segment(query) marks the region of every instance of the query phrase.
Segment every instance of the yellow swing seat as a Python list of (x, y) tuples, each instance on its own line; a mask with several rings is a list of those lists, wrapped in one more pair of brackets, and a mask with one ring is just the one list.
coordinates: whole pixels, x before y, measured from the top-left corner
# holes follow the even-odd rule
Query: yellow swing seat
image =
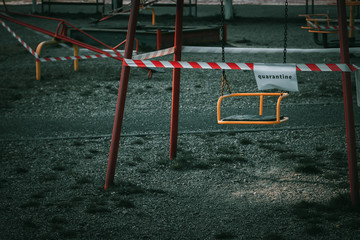
[[(218, 99), (217, 108), (217, 118), (218, 124), (266, 124), (279, 124), (285, 122), (289, 120), (289, 118), (284, 116), (280, 115), (280, 104), (282, 99), (289, 96), (289, 93), (234, 93), (227, 95), (222, 96)], [(221, 118), (221, 103), (223, 99), (233, 97), (241, 97), (243, 96), (259, 96), (260, 98), (259, 111), (259, 115), (235, 115), (223, 118)], [(263, 115), (263, 100), (264, 96), (278, 96), (276, 107), (276, 115)]]

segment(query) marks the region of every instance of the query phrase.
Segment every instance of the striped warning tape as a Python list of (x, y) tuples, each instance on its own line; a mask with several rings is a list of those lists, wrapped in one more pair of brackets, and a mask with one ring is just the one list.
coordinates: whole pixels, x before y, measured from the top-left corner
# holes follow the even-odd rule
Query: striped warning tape
[[(42, 62), (55, 61), (76, 60), (83, 60), (100, 58), (115, 57), (119, 57), (119, 55), (111, 53), (107, 54), (84, 55), (80, 56), (76, 56), (56, 57), (48, 57), (38, 58), (38, 60)], [(136, 55), (133, 56), (133, 59), (137, 59), (142, 60), (154, 58), (163, 56), (174, 53), (174, 47), (173, 47), (161, 50), (142, 54)]]
[(164, 49), (152, 52), (141, 54), (133, 56), (133, 59), (142, 60), (154, 58), (163, 56), (168, 55), (174, 53), (174, 47), (169, 48), (165, 49)]
[(34, 57), (38, 59), (39, 57), (37, 53), (27, 44), (8, 26), (0, 19), (0, 22), (3, 27), (8, 30), (10, 34), (22, 44), (22, 46), (24, 46)]
[[(225, 53), (234, 54), (254, 54), (265, 53), (270, 54), (283, 53), (284, 49), (282, 48), (252, 48), (230, 47), (225, 47), (224, 49)], [(293, 54), (302, 53), (306, 54), (311, 53), (340, 53), (340, 48), (312, 48), (308, 49), (298, 48), (299, 49), (291, 48), (287, 48), (287, 53), (295, 53)], [(182, 53), (222, 53), (222, 47), (211, 47), (191, 46), (182, 46)], [(353, 53), (360, 53), (360, 48), (354, 48), (349, 48), (349, 51)], [(135, 59), (134, 57), (131, 59)]]
[[(132, 67), (168, 68), (178, 68), (201, 69), (221, 69), (244, 70), (254, 70), (254, 63), (234, 63), (212, 62), (199, 62), (177, 61), (156, 61), (144, 60), (147, 59), (163, 56), (174, 53), (174, 47), (139, 55), (135, 55), (133, 59), (124, 59), (124, 65)], [(5, 28), (39, 61), (44, 62), (53, 61), (80, 60), (101, 58), (114, 57), (119, 57), (119, 55), (114, 53), (101, 54), (77, 56), (55, 57), (46, 57), (40, 58), (38, 54), (1, 20), (0, 21), (1, 25)], [(297, 64), (296, 71), (306, 71), (329, 72), (352, 72), (360, 69), (358, 66), (350, 64)], [(217, 48), (183, 47), (184, 52), (209, 52), (217, 50)], [(228, 50), (232, 52), (232, 49)]]
[[(328, 26), (322, 25), (318, 25), (312, 22), (313, 21), (308, 21), (308, 22), (311, 26), (311, 27), (322, 30), (330, 30), (335, 31), (339, 30), (339, 27), (336, 25)], [(349, 30), (353, 29), (351, 30), (360, 30), (360, 27), (358, 26), (348, 26), (347, 29)]]
[(36, 58), (41, 62), (58, 61), (75, 60), (84, 60), (102, 58), (113, 58), (120, 57), (120, 56), (116, 54), (112, 54), (108, 53), (110, 54), (99, 54), (89, 55), (75, 56), (57, 57), (50, 57)]
[[(75, 56), (55, 57), (48, 57), (38, 58), (38, 60), (42, 62), (55, 61), (77, 60), (83, 60), (94, 59), (98, 58), (119, 57), (119, 55), (111, 53), (107, 54), (99, 54), (89, 55)], [(174, 53), (174, 47), (170, 48), (157, 51), (136, 55), (133, 56), (133, 59), (137, 59), (142, 60), (154, 58)]]
[[(199, 69), (217, 69), (240, 70), (254, 70), (254, 63), (235, 63), (213, 62), (198, 62), (176, 61), (160, 61), (142, 60), (124, 59), (124, 65), (132, 67), (141, 67), (164, 68), (176, 68)], [(358, 66), (350, 64), (335, 64), (332, 63), (328, 64), (296, 64), (296, 71), (304, 71), (327, 72), (352, 72), (360, 69)]]

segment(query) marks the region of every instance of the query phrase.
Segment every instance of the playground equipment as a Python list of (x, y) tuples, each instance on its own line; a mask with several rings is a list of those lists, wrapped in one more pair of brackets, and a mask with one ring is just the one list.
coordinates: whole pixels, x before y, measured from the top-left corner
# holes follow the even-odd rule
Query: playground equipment
[[(188, 62), (181, 61), (182, 41), (183, 0), (177, 0), (176, 8), (174, 50), (174, 61), (150, 61), (136, 60), (132, 59), (132, 49), (136, 30), (136, 26), (139, 9), (139, 0), (133, 0), (129, 21), (126, 46), (125, 49), (123, 66), (120, 79), (119, 91), (113, 129), (104, 189), (107, 189), (113, 183), (119, 146), (121, 129), (124, 113), (127, 89), (130, 71), (130, 67), (142, 67), (146, 66), (168, 68), (173, 68), (172, 106), (171, 117), (170, 146), (170, 159), (176, 158), (177, 145), (180, 83), (180, 68), (224, 69), (249, 70), (253, 70), (253, 64), (249, 63), (244, 63)], [(356, 154), (354, 118), (352, 102), (351, 83), (351, 78), (350, 73), (357, 68), (350, 64), (346, 23), (345, 0), (337, 0), (337, 4), (339, 16), (339, 31), (341, 55), (341, 64), (296, 64), (296, 71), (315, 71), (319, 72), (324, 71), (338, 71), (342, 72), (344, 100), (344, 109), (345, 115), (349, 171), (351, 198), (353, 205), (359, 205), (359, 194), (358, 175)]]
[[(221, 90), (221, 95), (218, 100), (217, 107), (217, 120), (218, 124), (263, 124), (267, 125), (272, 124), (278, 124), (286, 122), (289, 118), (280, 115), (280, 104), (282, 99), (290, 94), (281, 92), (282, 93), (231, 93), (229, 82), (226, 76), (225, 69), (222, 69)], [(221, 103), (223, 99), (230, 98), (239, 97), (243, 97), (246, 96), (260, 96), (259, 109), (259, 115), (234, 115), (223, 118), (221, 116)], [(278, 96), (276, 107), (276, 115), (271, 115), (263, 116), (263, 106), (264, 96)], [(223, 0), (220, 0), (221, 4), (222, 26), (222, 61), (225, 62), (225, 43), (226, 41), (224, 27), (225, 29), (224, 7)], [(283, 62), (286, 63), (287, 39), (287, 26), (288, 8), (288, 4), (287, 0), (285, 0), (285, 14), (284, 37)], [(224, 89), (226, 85), (229, 95), (224, 95)], [(279, 84), (277, 84), (278, 89), (279, 88), (283, 87)]]
[[(5, 11), (0, 10), (0, 15), (0, 19), (4, 19), (44, 34), (52, 37), (52, 40), (43, 42), (38, 45), (36, 52), (34, 51), (22, 40), (2, 21), (2, 25), (7, 28), (10, 33), (22, 44), (23, 44), (36, 59), (36, 77), (39, 81), (41, 77), (40, 62), (55, 61), (70, 60), (74, 60), (74, 69), (77, 70), (78, 68), (78, 60), (83, 59), (88, 59), (97, 58), (108, 57), (119, 60), (123, 60), (121, 53), (115, 49), (102, 42), (78, 28), (62, 19), (48, 17), (36, 15), (32, 15), (28, 14)], [(74, 57), (65, 57), (43, 58), (40, 57), (40, 54), (44, 46), (53, 44), (64, 43), (62, 42), (71, 43), (74, 47)], [(55, 32), (26, 23), (16, 19), (7, 15), (1, 13), (2, 12), (13, 15), (20, 15), (22, 16), (38, 18), (50, 21), (54, 21), (59, 22)], [(111, 51), (109, 54), (109, 52), (89, 44), (71, 38), (67, 36), (67, 28), (71, 28), (75, 29), (94, 41)], [(99, 54), (95, 55), (85, 56), (78, 56), (78, 47), (82, 47), (90, 50)]]
[[(339, 29), (337, 24), (339, 20), (331, 18), (326, 14), (317, 14), (311, 13), (313, 14), (302, 14), (298, 16), (306, 17), (305, 18), (307, 26), (301, 26), (302, 29), (308, 30), (308, 32), (313, 34), (313, 38), (315, 43), (325, 48), (334, 47), (339, 47), (339, 41), (335, 40), (329, 41), (328, 35), (333, 35), (338, 33)], [(350, 6), (349, 26), (348, 25), (349, 39), (349, 46), (356, 47), (360, 46), (360, 43), (355, 40), (355, 31), (359, 31), (360, 27), (355, 25), (355, 7), (360, 6), (360, 2), (356, 1), (347, 1), (346, 4)], [(319, 34), (321, 34), (322, 38), (319, 38)]]
[[(282, 123), (288, 121), (289, 118), (280, 115), (280, 104), (282, 99), (290, 95), (287, 93), (232, 93), (234, 94), (225, 95), (220, 97), (217, 104), (217, 120), (219, 124), (266, 124), (264, 125), (277, 124)], [(223, 99), (227, 98), (240, 97), (244, 96), (258, 96), (260, 101), (259, 104), (259, 115), (235, 115), (223, 118), (221, 116), (221, 103)], [(278, 96), (276, 107), (276, 115), (269, 115), (263, 116), (263, 104), (264, 96)]]

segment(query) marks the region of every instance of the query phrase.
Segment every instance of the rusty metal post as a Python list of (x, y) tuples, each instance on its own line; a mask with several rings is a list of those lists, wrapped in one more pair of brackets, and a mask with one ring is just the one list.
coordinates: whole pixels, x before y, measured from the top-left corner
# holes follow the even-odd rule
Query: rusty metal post
[[(78, 57), (79, 55), (79, 49), (78, 45), (73, 44), (75, 45), (73, 45), (74, 53), (74, 57)], [(79, 69), (79, 61), (80, 60), (76, 59), (74, 61), (74, 71), (78, 71)]]
[[(170, 142), (170, 159), (174, 159), (176, 157), (177, 149), (178, 124), (179, 114), (179, 106), (180, 84), (180, 68), (175, 68), (173, 71), (173, 76), (172, 99), (171, 123)], [(175, 33), (174, 40), (174, 45), (175, 49), (174, 56), (174, 61), (181, 61), (182, 39), (183, 17), (183, 12), (184, 0), (177, 0), (176, 7)]]
[[(126, 97), (128, 82), (130, 71), (130, 67), (126, 66), (123, 64), (121, 73), (119, 89), (116, 109), (111, 142), (109, 157), (104, 189), (106, 190), (113, 182), (114, 178), (115, 171), (118, 152), (121, 130)], [(132, 0), (131, 12), (130, 14), (126, 41), (124, 57), (127, 58), (131, 58), (132, 56), (134, 41), (135, 34), (139, 9), (139, 4), (140, 0)]]
[[(356, 152), (356, 145), (355, 132), (354, 119), (353, 106), (351, 86), (351, 77), (350, 73), (342, 73), (343, 91), (344, 107), (346, 130), (348, 159), (348, 161), (350, 184), (351, 200), (353, 205), (359, 205), (359, 195), (358, 172)], [(349, 50), (348, 41), (347, 29), (346, 14), (346, 9), (345, 0), (337, 0), (337, 5), (339, 28), (340, 50), (342, 64), (343, 63), (350, 64)]]
[(156, 33), (157, 37), (157, 50), (160, 50), (162, 47), (162, 34), (161, 29), (157, 29), (157, 35)]

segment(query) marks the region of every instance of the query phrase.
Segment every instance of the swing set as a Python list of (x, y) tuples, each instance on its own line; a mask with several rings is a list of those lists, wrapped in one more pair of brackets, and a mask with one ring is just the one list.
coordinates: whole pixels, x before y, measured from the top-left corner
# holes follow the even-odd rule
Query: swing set
[[(280, 104), (282, 99), (289, 96), (289, 94), (284, 92), (272, 93), (266, 93), (262, 92), (258, 93), (231, 93), (230, 86), (226, 76), (225, 69), (222, 70), (221, 91), (221, 95), (218, 100), (217, 107), (217, 120), (218, 124), (245, 124), (268, 125), (284, 123), (290, 119), (280, 115)], [(234, 115), (222, 118), (221, 115), (221, 104), (223, 100), (229, 98), (247, 97), (250, 96), (259, 96), (259, 115), (251, 115), (247, 114), (243, 115)], [(263, 108), (264, 96), (278, 97), (276, 105), (276, 115), (263, 115)], [(222, 26), (221, 30), (222, 48), (222, 62), (225, 62), (225, 32), (224, 28), (225, 24), (224, 9), (224, 5), (223, 0), (220, 0), (221, 6)], [(287, 33), (288, 4), (287, 0), (285, 2), (285, 14), (284, 37), (284, 46), (283, 55), (284, 64), (286, 63)], [(224, 89), (226, 85), (229, 94), (224, 96)]]
[[(137, 19), (139, 11), (139, 0), (133, 0), (130, 13), (128, 30), (122, 70), (120, 80), (119, 91), (113, 129), (106, 176), (104, 189), (107, 189), (113, 183), (119, 146), (121, 129), (125, 106), (126, 94), (130, 71), (130, 67), (144, 67), (146, 66), (168, 68), (173, 68), (172, 106), (171, 111), (170, 154), (170, 159), (176, 158), (178, 129), (179, 113), (180, 79), (180, 72), (181, 68), (229, 69), (244, 70), (253, 70), (253, 64), (239, 63), (224, 63), (224, 58), (222, 63), (186, 62), (181, 61), (182, 45), (183, 10), (184, 4), (184, 0), (177, 0), (176, 5), (174, 48), (174, 61), (145, 61), (132, 59), (132, 51), (136, 28)], [(360, 204), (359, 194), (358, 175), (356, 155), (354, 116), (352, 103), (351, 82), (351, 72), (357, 70), (354, 66), (350, 64), (348, 42), (346, 30), (346, 9), (344, 0), (337, 0), (337, 4), (339, 15), (339, 29), (341, 56), (341, 64), (296, 64), (296, 71), (335, 71), (342, 72), (344, 99), (344, 106), (346, 130), (349, 168), (351, 199), (354, 206)], [(267, 119), (263, 122), (274, 124), (283, 122), (287, 119), (280, 116), (280, 100), (289, 94), (280, 92), (272, 94), (280, 98), (277, 104), (277, 112), (275, 121)], [(254, 124), (254, 121), (250, 121), (241, 119), (231, 119), (227, 121), (226, 118), (221, 118), (221, 107), (218, 107), (218, 120), (220, 124)], [(250, 93), (240, 94), (242, 93), (223, 95), (219, 97), (218, 106), (226, 98), (248, 96)], [(260, 99), (260, 108), (259, 113), (260, 117), (262, 113), (262, 98), (269, 95), (259, 93), (255, 93)], [(228, 84), (225, 74), (223, 74), (222, 82), (223, 87)], [(285, 17), (287, 14), (287, 0), (285, 0)], [(284, 56), (286, 56), (286, 40), (284, 46)], [(284, 37), (286, 38), (286, 24)]]

